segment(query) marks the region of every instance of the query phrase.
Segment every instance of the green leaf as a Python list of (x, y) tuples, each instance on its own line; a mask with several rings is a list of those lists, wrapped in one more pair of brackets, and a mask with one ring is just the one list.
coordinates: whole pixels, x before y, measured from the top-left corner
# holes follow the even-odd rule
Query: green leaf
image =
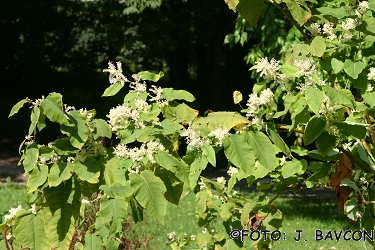
[(184, 90), (175, 90), (172, 88), (163, 88), (163, 93), (162, 91), (161, 97), (166, 99), (168, 101), (172, 101), (177, 99), (182, 100), (188, 101), (189, 102), (193, 102), (195, 99), (195, 97), (190, 93)]
[(346, 7), (347, 6), (343, 6), (338, 8), (336, 7), (324, 7), (316, 8), (317, 11), (324, 15), (330, 15), (336, 18), (341, 19), (345, 17), (351, 16), (352, 14), (348, 12), (348, 11)]
[(285, 1), (294, 19), (302, 26), (311, 16), (311, 11), (309, 10), (307, 11), (301, 7), (298, 3), (299, 2), (291, 1)]
[(207, 117), (201, 117), (194, 120), (191, 125), (194, 130), (198, 130), (203, 134), (201, 135), (206, 136), (211, 132), (219, 128), (221, 128), (228, 131), (234, 127), (238, 125), (246, 124), (249, 123), (249, 120), (238, 113), (236, 112), (211, 112), (213, 113), (209, 113)]
[(283, 153), (289, 157), (291, 153), (289, 148), (283, 139), (282, 139), (278, 133), (270, 129), (267, 130), (269, 136), (272, 141)]
[(241, 92), (236, 90), (236, 91), (233, 92), (233, 96), (234, 104), (236, 104), (240, 103), (243, 99), (243, 97)]
[(119, 183), (114, 183), (109, 186), (105, 185), (99, 186), (100, 190), (103, 190), (105, 194), (112, 198), (122, 198), (126, 199), (132, 195), (133, 193), (129, 185), (125, 186)]
[(295, 76), (295, 72), (296, 74), (299, 70), (299, 68), (293, 65), (289, 64), (285, 65), (283, 65), (280, 67), (280, 71), (284, 74), (287, 76), (285, 77), (290, 77), (294, 78)]
[(346, 59), (344, 63), (344, 70), (348, 75), (354, 79), (357, 79), (359, 74), (361, 73), (366, 66), (366, 64), (365, 63), (360, 61), (356, 62), (351, 61), (350, 59)]
[(197, 117), (198, 113), (198, 111), (189, 107), (189, 106), (184, 103), (180, 104), (176, 102), (172, 101), (173, 102), (170, 102), (168, 106), (164, 106), (162, 110), (163, 113), (166, 118), (166, 119), (170, 119), (171, 121), (182, 122), (182, 123), (186, 122), (190, 122), (195, 118)]
[(244, 134), (234, 134), (229, 137), (223, 139), (224, 152), (229, 161), (233, 164), (241, 169), (246, 173), (253, 175), (254, 173), (255, 161), (254, 154), (253, 150), (246, 140)]
[(80, 205), (81, 207), (80, 199), (81, 195), (79, 186), (74, 179), (70, 179), (56, 187), (43, 189), (43, 193), (45, 198), (45, 203), (43, 203), (43, 217), (46, 235), (50, 244), (50, 249), (63, 250), (69, 249), (69, 245), (75, 231), (75, 224), (80, 211)]
[[(312, 41), (310, 45), (310, 49), (311, 53), (313, 56), (322, 57), (326, 49), (325, 39), (319, 36), (316, 36)], [(310, 15), (311, 17), (311, 14)]]
[(334, 75), (335, 74), (339, 73), (343, 68), (344, 70), (344, 62), (340, 61), (339, 59), (333, 58), (332, 57), (331, 64), (333, 71)]
[[(118, 233), (122, 231), (122, 220), (128, 217), (128, 213), (127, 209), (128, 207), (128, 203), (125, 199), (121, 198), (109, 198), (105, 196), (100, 199), (100, 209), (96, 217), (98, 218), (100, 217), (102, 221), (97, 222), (97, 226), (101, 227), (105, 226), (108, 230), (110, 234), (114, 234)], [(100, 229), (105, 235), (107, 235), (106, 230)]]
[(375, 107), (375, 92), (367, 92), (362, 95), (363, 99), (370, 107), (371, 108)]
[(326, 132), (321, 133), (316, 142), (316, 146), (319, 153), (320, 154), (323, 156), (325, 156), (330, 152), (336, 147), (338, 141), (336, 137), (334, 135), (330, 135), (329, 133), (325, 131)]
[(176, 166), (180, 166), (184, 165), (184, 167), (187, 166), (186, 164), (175, 157), (165, 152), (166, 151), (159, 150), (158, 153), (154, 154), (154, 158), (157, 163), (164, 168), (172, 172), (176, 172), (177, 170)]
[(236, 8), (239, 2), (239, 0), (225, 0), (225, 3), (228, 5), (229, 9), (234, 10), (232, 11), (236, 12)]
[(311, 118), (306, 127), (303, 139), (304, 140), (304, 144), (305, 146), (310, 144), (318, 138), (320, 134), (324, 131), (326, 123), (325, 119), (323, 117), (315, 116)]
[(47, 179), (48, 173), (48, 166), (46, 165), (37, 165), (33, 170), (28, 179), (27, 183), (28, 191), (26, 192), (30, 193), (33, 192), (38, 189), (37, 188), (43, 184), (44, 184)]
[(167, 208), (167, 202), (164, 197), (164, 195), (166, 188), (164, 184), (161, 179), (155, 176), (151, 171), (145, 170), (139, 174), (130, 173), (129, 177), (131, 181), (131, 186), (134, 193), (136, 199), (143, 208), (145, 208), (146, 212), (156, 220), (163, 223)]
[(28, 102), (28, 98), (24, 99), (16, 103), (12, 108), (8, 117), (8, 118), (12, 116), (17, 113), (18, 113), (18, 111), (22, 108), (24, 104)]
[(155, 174), (157, 176), (161, 179), (166, 187), (167, 191), (164, 195), (165, 199), (172, 203), (176, 205), (178, 205), (183, 191), (184, 183), (180, 181), (173, 172), (171, 172), (162, 168), (157, 168)]
[(267, 6), (265, 1), (261, 0), (242, 0), (237, 4), (237, 9), (243, 18), (251, 25), (255, 27), (256, 27), (260, 17), (262, 13), (266, 7)]
[(329, 97), (332, 102), (336, 104), (340, 104), (353, 109), (355, 105), (354, 106), (355, 101), (353, 96), (350, 90), (345, 89), (341, 89), (337, 90), (329, 86), (325, 86), (326, 94)]
[(105, 162), (104, 164), (105, 170), (103, 174), (104, 175), (103, 177), (107, 186), (111, 186), (110, 185), (115, 183), (119, 183), (125, 186), (127, 182), (125, 175), (126, 169), (130, 167), (132, 165), (132, 161), (129, 159), (122, 159), (115, 157), (113, 157)]
[(86, 121), (79, 111), (77, 110), (72, 110), (68, 115), (70, 119), (71, 123), (69, 126), (61, 125), (61, 132), (69, 136), (70, 141), (73, 146), (79, 149), (81, 149), (87, 140), (88, 138), (88, 133), (89, 129), (86, 125)]
[(249, 143), (250, 144), (254, 151), (255, 156), (259, 161), (261, 165), (270, 171), (273, 171), (278, 164), (278, 161), (275, 155), (274, 148), (273, 150), (273, 145), (267, 136), (261, 132), (257, 132), (249, 131), (250, 132), (246, 133)]
[(160, 71), (158, 74), (147, 71), (144, 71), (140, 72), (134, 75), (137, 77), (143, 80), (147, 80), (151, 81), (156, 82), (162, 77), (164, 76), (164, 73)]
[(77, 160), (75, 160), (72, 164), (72, 171), (74, 171), (80, 179), (88, 182), (94, 184), (99, 182), (100, 168), (96, 160), (92, 158), (87, 158), (83, 163)]
[(95, 140), (99, 138), (100, 137), (106, 137), (110, 139), (111, 139), (112, 135), (112, 131), (107, 122), (102, 119), (95, 119), (93, 122), (95, 128), (96, 128), (94, 132), (93, 131), (93, 136)]
[(102, 96), (102, 97), (113, 96), (119, 92), (123, 87), (124, 86), (120, 83), (122, 82), (117, 82), (115, 83), (110, 85), (104, 92)]
[(353, 86), (358, 89), (362, 91), (362, 92), (366, 92), (367, 88), (368, 80), (366, 76), (367, 75), (361, 74), (360, 74), (357, 79), (353, 79), (352, 82)]
[(220, 207), (220, 217), (221, 217), (223, 221), (225, 221), (229, 220), (232, 216), (231, 209), (232, 211), (233, 206), (227, 203), (223, 203)]
[(26, 173), (27, 173), (34, 169), (35, 167), (34, 163), (38, 160), (39, 155), (39, 151), (36, 143), (32, 143), (26, 147), (25, 156), (24, 160), (23, 160), (22, 164), (24, 168)]
[(48, 95), (39, 105), (43, 114), (49, 119), (53, 122), (68, 126), (70, 125), (70, 123), (65, 114), (63, 110), (62, 97), (62, 95), (54, 92)]
[(95, 233), (91, 234), (88, 230), (85, 235), (85, 241), (84, 250), (102, 249), (103, 245), (104, 247), (102, 240), (100, 236), (99, 236)]
[(202, 147), (202, 150), (203, 154), (207, 159), (211, 165), (216, 166), (216, 156), (215, 151), (209, 144), (205, 143), (204, 143)]
[(171, 134), (176, 133), (176, 132), (181, 130), (182, 126), (177, 122), (166, 119), (164, 119), (161, 123), (160, 125), (163, 129), (162, 133), (163, 135), (167, 135)]
[(282, 167), (281, 171), (282, 175), (284, 178), (288, 178), (297, 175), (295, 174), (300, 174), (303, 169), (306, 169), (307, 165), (307, 161), (303, 160), (300, 161), (294, 158), (293, 157), (292, 161), (287, 161)]
[(73, 171), (72, 166), (70, 163), (66, 164), (60, 161), (58, 161), (53, 164), (48, 175), (48, 183), (50, 187), (56, 186), (60, 185), (61, 182), (69, 179), (72, 175), (71, 171)]
[(14, 221), (13, 233), (15, 238), (19, 241), (22, 247), (26, 247), (30, 249), (39, 249), (43, 250), (43, 249), (47, 250), (51, 249), (50, 245), (46, 236), (46, 235), (42, 213), (42, 211), (40, 211), (35, 215), (29, 211), (22, 211), (22, 213), (18, 214)]
[(307, 88), (305, 92), (305, 96), (309, 107), (315, 114), (319, 114), (319, 111), (324, 100), (324, 93), (322, 90), (318, 89), (314, 86), (311, 86)]
[(366, 127), (358, 125), (351, 125), (344, 122), (345, 123), (341, 123), (337, 124), (337, 126), (340, 132), (340, 134), (342, 134), (349, 137), (350, 136), (352, 136), (359, 139), (363, 139), (366, 135), (367, 130)]
[(68, 138), (62, 138), (51, 142), (50, 144), (55, 152), (60, 155), (68, 155), (76, 151), (78, 151), (78, 149), (72, 146)]

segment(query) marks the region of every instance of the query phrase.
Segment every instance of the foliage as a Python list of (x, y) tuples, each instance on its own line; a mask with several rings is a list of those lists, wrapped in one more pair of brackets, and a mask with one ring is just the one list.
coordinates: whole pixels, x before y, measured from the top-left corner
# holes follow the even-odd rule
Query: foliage
[[(185, 104), (196, 100), (188, 91), (152, 86), (148, 89), (144, 80), (157, 81), (163, 73), (140, 72), (129, 79), (122, 74), (122, 65), (109, 63), (108, 69), (110, 85), (102, 96), (114, 96), (128, 83), (131, 89), (124, 98), (123, 102), (109, 111), (107, 122), (95, 116), (95, 110), (77, 109), (63, 104), (61, 94), (55, 93), (33, 101), (27, 98), (17, 103), (11, 111), (11, 117), (26, 103), (31, 103), (31, 124), (27, 135), (20, 147), (22, 154), (20, 162), (29, 176), (27, 201), (32, 209), (12, 208), (0, 226), (4, 233), (1, 240), (8, 247), (39, 249), (87, 249), (94, 245), (117, 250), (124, 235), (123, 224), (130, 212), (136, 222), (142, 220), (145, 212), (162, 224), (167, 214), (167, 202), (178, 204), (182, 196), (189, 192), (196, 193), (198, 225), (205, 229), (195, 235), (170, 233), (167, 244), (173, 249), (183, 249), (193, 241), (202, 249), (240, 249), (252, 244), (255, 249), (271, 248), (273, 243), (270, 236), (251, 241), (241, 241), (240, 230), (281, 230), (283, 215), (265, 195), (249, 198), (238, 196), (233, 190), (234, 184), (245, 178), (249, 186), (258, 179), (268, 175), (272, 178), (273, 185), (259, 185), (259, 189), (271, 189), (280, 196), (288, 187), (297, 191), (303, 182), (310, 188), (321, 186), (334, 188), (339, 209), (361, 228), (370, 231), (374, 229), (374, 156), (375, 135), (373, 130), (375, 98), (371, 81), (375, 80), (375, 69), (373, 65), (374, 22), (373, 11), (375, 2), (356, 2), (346, 5), (340, 0), (319, 4), (314, 1), (287, 1), (269, 1), (289, 19), (301, 36), (294, 37), (299, 42), (287, 48), (281, 60), (259, 57), (252, 68), (264, 80), (256, 84), (242, 112), (212, 112), (203, 117), (198, 117), (198, 111)], [(252, 9), (253, 0), (227, 1), (231, 9), (236, 9), (254, 27), (267, 5), (263, 3)], [(222, 149), (228, 161), (229, 180), (221, 176), (215, 181), (201, 177), (201, 173), (209, 164), (216, 166), (216, 154)], [(37, 144), (36, 134), (47, 126), (46, 120), (59, 124), (62, 136), (46, 145)], [(296, 136), (295, 145), (284, 140), (280, 133)], [(219, 230), (213, 225), (218, 218), (222, 219), (225, 231)], [(240, 104), (242, 100), (242, 93), (234, 92), (234, 102)], [(179, 149), (184, 137), (186, 141), (186, 153)]]

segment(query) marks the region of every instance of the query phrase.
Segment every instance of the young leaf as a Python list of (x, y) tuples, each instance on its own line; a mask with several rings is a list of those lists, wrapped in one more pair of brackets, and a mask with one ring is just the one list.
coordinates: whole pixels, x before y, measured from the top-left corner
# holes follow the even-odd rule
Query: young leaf
[(165, 191), (166, 193), (166, 188), (163, 182), (150, 171), (146, 170), (138, 174), (131, 173), (129, 176), (131, 182), (131, 186), (134, 193), (136, 199), (143, 208), (145, 208), (146, 212), (156, 220), (163, 223), (167, 208), (167, 202), (164, 196)]
[(323, 56), (324, 53), (326, 49), (325, 39), (319, 36), (316, 36), (312, 41), (310, 45), (310, 50), (312, 55), (319, 57)]
[(28, 98), (24, 99), (16, 103), (12, 108), (8, 117), (8, 118), (12, 116), (17, 113), (18, 113), (18, 111), (22, 108), (24, 104), (28, 102)]
[(305, 96), (309, 107), (315, 114), (319, 114), (319, 110), (324, 100), (324, 93), (322, 90), (318, 89), (314, 86), (311, 86), (307, 88), (305, 92)]
[(64, 113), (63, 108), (62, 99), (62, 95), (54, 92), (48, 95), (39, 105), (43, 114), (53, 122), (55, 122), (64, 125), (69, 126), (70, 124)]
[(188, 101), (189, 102), (193, 102), (195, 99), (195, 97), (190, 93), (184, 90), (175, 90), (172, 88), (163, 88), (163, 93), (162, 91), (161, 97), (166, 99), (168, 101), (172, 101), (177, 99), (182, 100)]
[(107, 122), (102, 119), (95, 119), (93, 122), (94, 125), (96, 129), (93, 133), (93, 136), (95, 140), (99, 138), (100, 137), (106, 137), (110, 139), (111, 139), (112, 135), (112, 131)]
[(366, 66), (366, 64), (365, 63), (360, 61), (356, 62), (351, 61), (350, 59), (346, 59), (344, 63), (344, 70), (348, 75), (354, 79), (357, 79), (359, 74), (361, 73)]
[(164, 76), (164, 73), (160, 71), (158, 74), (147, 71), (144, 71), (140, 72), (134, 75), (137, 77), (143, 80), (147, 80), (151, 81), (156, 82), (162, 77)]
[(70, 112), (68, 116), (69, 116), (71, 123), (69, 126), (61, 125), (61, 132), (69, 136), (70, 141), (73, 146), (79, 149), (81, 149), (87, 140), (88, 138), (88, 128), (86, 125), (86, 121), (79, 111), (78, 110), (74, 110)]
[(36, 128), (40, 115), (40, 109), (38, 107), (34, 107), (32, 110), (30, 118), (31, 118), (31, 126), (30, 124), (28, 135), (30, 135), (36, 132)]
[(120, 83), (122, 82), (117, 82), (115, 83), (110, 85), (104, 92), (102, 96), (102, 97), (113, 96), (119, 92), (123, 87), (124, 86)]
[(242, 94), (241, 92), (236, 90), (236, 91), (233, 92), (233, 96), (234, 104), (237, 104), (241, 102), (243, 98)]
[(324, 118), (323, 117), (315, 116), (311, 118), (306, 127), (303, 139), (304, 141), (304, 145), (306, 146), (310, 144), (319, 137), (320, 134), (324, 131), (326, 122)]
[(229, 9), (234, 10), (232, 11), (236, 12), (236, 8), (239, 2), (239, 0), (224, 0), (227, 5), (228, 5)]
[(341, 61), (335, 58), (332, 58), (331, 60), (331, 64), (333, 71), (334, 74), (336, 74), (340, 72), (344, 67), (344, 62)]
[(267, 136), (261, 132), (257, 132), (249, 131), (250, 132), (246, 133), (249, 143), (253, 149), (254, 151), (255, 156), (259, 161), (261, 165), (270, 171), (273, 171), (278, 164), (278, 161), (275, 155), (273, 145)]

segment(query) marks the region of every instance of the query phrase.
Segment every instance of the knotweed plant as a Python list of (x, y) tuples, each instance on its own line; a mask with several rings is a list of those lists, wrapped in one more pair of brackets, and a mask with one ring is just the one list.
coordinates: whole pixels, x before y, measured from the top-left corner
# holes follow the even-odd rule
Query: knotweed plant
[[(258, 81), (250, 92), (245, 107), (238, 112), (220, 111), (201, 116), (186, 103), (196, 100), (189, 92), (149, 84), (157, 81), (164, 75), (144, 71), (129, 77), (123, 75), (121, 62), (109, 63), (104, 72), (109, 74), (109, 86), (104, 92), (103, 97), (118, 95), (125, 84), (131, 87), (122, 102), (109, 110), (106, 118), (96, 118), (96, 110), (78, 109), (63, 103), (61, 94), (53, 93), (36, 100), (23, 99), (14, 106), (9, 116), (14, 115), (25, 103), (31, 107), (31, 124), (20, 147), (21, 158), (19, 164), (23, 166), (27, 176), (27, 202), (30, 208), (14, 207), (4, 217), (0, 242), (8, 249), (86, 249), (93, 245), (98, 249), (120, 249), (127, 243), (124, 225), (128, 225), (130, 215), (135, 222), (142, 221), (144, 212), (162, 224), (167, 214), (167, 203), (179, 204), (181, 197), (192, 191), (196, 197), (196, 212), (201, 230), (191, 235), (181, 232), (171, 232), (165, 236), (167, 244), (173, 249), (185, 249), (189, 247), (204, 249), (269, 249), (275, 241), (269, 235), (253, 240), (241, 234), (241, 230), (270, 232), (280, 230), (283, 222), (282, 213), (272, 203), (275, 198), (290, 190), (297, 192), (302, 185), (308, 188), (322, 187), (334, 189), (339, 210), (361, 229), (375, 230), (374, 184), (375, 170), (374, 146), (375, 96), (372, 85), (375, 78), (374, 50), (375, 32), (374, 2), (358, 1), (344, 6), (340, 0), (327, 2), (320, 6), (314, 1), (271, 1), (296, 28), (291, 29), (291, 34), (298, 32), (278, 59), (258, 54), (252, 56), (256, 59), (252, 68), (257, 76)], [(255, 4), (266, 7), (263, 1), (242, 0), (238, 1), (226, 1), (231, 9), (240, 11), (238, 22), (248, 22), (255, 26), (264, 8), (251, 8)], [(271, 199), (264, 195), (248, 198), (240, 197), (234, 188), (237, 182), (243, 180), (250, 185), (268, 175), (273, 181), (268, 185), (258, 183), (257, 189), (272, 189), (274, 195)], [(47, 126), (49, 121), (59, 124), (62, 136), (46, 145), (39, 144), (36, 134)], [(201, 176), (208, 165), (227, 165), (226, 176), (210, 179)], [(233, 95), (235, 104), (242, 103), (242, 94), (236, 90)], [(226, 158), (225, 162), (217, 162), (216, 155), (222, 149)], [(117, 138), (115, 145), (106, 145), (105, 140)], [(186, 143), (186, 152), (180, 150), (181, 143)], [(223, 224), (223, 229), (217, 228), (217, 223)], [(291, 142), (290, 135), (297, 139)]]

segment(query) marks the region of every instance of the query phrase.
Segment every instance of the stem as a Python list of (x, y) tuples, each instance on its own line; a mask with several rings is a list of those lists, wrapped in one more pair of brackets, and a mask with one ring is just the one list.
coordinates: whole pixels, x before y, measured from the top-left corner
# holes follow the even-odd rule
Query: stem
[[(9, 246), (8, 241), (6, 237), (7, 236), (7, 232), (10, 228), (10, 226), (9, 226), (5, 228), (3, 234), (5, 245), (7, 250), (11, 250), (11, 248)], [(12, 248), (13, 250), (13, 245)]]
[(303, 36), (306, 41), (310, 39), (310, 37), (303, 31), (302, 26), (299, 25), (293, 17), (291, 17), (289, 13), (288, 13), (283, 9), (278, 4), (273, 1), (269, 1), (288, 19), (297, 29), (298, 29)]
[(369, 130), (371, 137), (373, 145), (375, 145), (375, 135), (374, 131), (372, 127), (372, 123), (370, 118), (367, 112), (368, 111), (364, 111), (364, 113), (366, 117), (367, 122), (370, 126), (369, 125)]

